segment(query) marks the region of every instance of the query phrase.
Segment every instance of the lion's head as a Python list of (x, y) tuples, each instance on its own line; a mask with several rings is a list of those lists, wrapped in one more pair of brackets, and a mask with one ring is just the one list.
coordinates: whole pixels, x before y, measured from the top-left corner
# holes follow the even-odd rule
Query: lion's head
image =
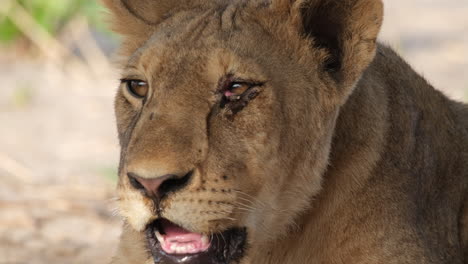
[(146, 237), (154, 259), (163, 263), (200, 263), (235, 263), (258, 245), (269, 243), (291, 231), (298, 216), (309, 206), (311, 198), (320, 191), (322, 174), (326, 168), (336, 117), (363, 71), (374, 57), (375, 41), (381, 23), (382, 3), (377, 0), (305, 0), (301, 1), (279, 0), (189, 0), (105, 0), (112, 13), (115, 30), (124, 36), (121, 52), (124, 58), (121, 85), (118, 91), (115, 105), (121, 148), (118, 191), (121, 211), (131, 229)]

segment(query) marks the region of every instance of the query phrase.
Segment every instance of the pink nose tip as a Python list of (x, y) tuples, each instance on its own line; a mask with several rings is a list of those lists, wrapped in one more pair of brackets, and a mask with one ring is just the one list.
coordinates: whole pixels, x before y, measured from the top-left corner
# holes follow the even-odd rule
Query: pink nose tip
[(156, 197), (160, 197), (160, 194), (161, 195), (159, 190), (161, 185), (166, 181), (176, 177), (178, 176), (170, 174), (159, 177), (153, 178), (144, 178), (139, 176), (134, 173), (129, 172), (128, 174), (129, 180), (132, 186), (137, 189), (144, 189), (147, 195), (149, 196)]

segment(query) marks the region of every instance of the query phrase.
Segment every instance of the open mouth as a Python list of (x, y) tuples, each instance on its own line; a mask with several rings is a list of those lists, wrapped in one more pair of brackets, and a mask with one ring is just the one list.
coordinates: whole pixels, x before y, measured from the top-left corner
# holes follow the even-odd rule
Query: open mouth
[(246, 245), (246, 228), (233, 228), (217, 234), (207, 235), (191, 232), (165, 219), (159, 219), (150, 224), (145, 231), (149, 249), (156, 264), (162, 263), (166, 264), (176, 263), (199, 264), (225, 264), (238, 263), (244, 254)]

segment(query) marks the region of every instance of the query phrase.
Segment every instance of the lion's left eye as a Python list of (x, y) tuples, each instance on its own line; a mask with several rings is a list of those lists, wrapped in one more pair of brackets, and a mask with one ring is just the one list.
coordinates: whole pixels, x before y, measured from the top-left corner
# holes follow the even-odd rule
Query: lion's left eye
[(234, 114), (238, 112), (244, 108), (248, 104), (250, 100), (254, 99), (258, 94), (263, 83), (259, 82), (237, 81), (228, 81), (225, 82), (221, 91), (222, 97), (220, 103), (220, 107), (223, 108), (226, 106), (229, 106), (230, 111)]
[(224, 95), (227, 99), (232, 100), (237, 100), (241, 98), (239, 97), (251, 87), (249, 84), (240, 82), (232, 82), (232, 84), (231, 82), (225, 91), (224, 90)]

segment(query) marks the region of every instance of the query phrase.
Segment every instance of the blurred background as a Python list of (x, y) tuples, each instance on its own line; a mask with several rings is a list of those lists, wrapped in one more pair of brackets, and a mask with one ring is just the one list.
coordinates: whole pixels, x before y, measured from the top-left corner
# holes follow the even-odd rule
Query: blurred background
[[(112, 65), (112, 58), (118, 43), (118, 37), (107, 31), (102, 8), (95, 0), (0, 0), (0, 264), (107, 263), (115, 250), (120, 232), (120, 219), (115, 213), (114, 192), (119, 151), (113, 113), (113, 99), (118, 83), (118, 72)], [(386, 17), (381, 39), (395, 48), (416, 70), (424, 75), (435, 87), (454, 99), (468, 102), (468, 0), (384, 0), (386, 7)]]

